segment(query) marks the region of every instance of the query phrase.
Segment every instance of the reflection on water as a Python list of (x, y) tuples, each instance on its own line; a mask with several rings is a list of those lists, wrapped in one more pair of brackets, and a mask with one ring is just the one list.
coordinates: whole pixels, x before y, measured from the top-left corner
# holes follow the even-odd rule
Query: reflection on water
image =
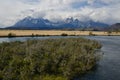
[[(101, 50), (103, 50), (101, 51), (105, 53), (104, 54), (102, 58), (99, 62), (99, 64), (96, 70), (93, 70), (91, 71), (87, 74), (83, 76), (76, 80), (120, 80), (120, 36), (81, 36), (83, 37), (95, 40), (98, 40), (103, 46)], [(20, 41), (24, 41), (30, 39), (41, 39), (56, 38), (69, 38), (70, 36), (64, 37), (60, 36), (50, 36), (46, 37), (33, 37), (35, 38), (30, 37), (26, 37), (10, 38), (0, 38), (0, 42), (6, 41), (4, 42), (17, 41), (15, 40)], [(75, 37), (76, 39), (79, 36), (76, 36)], [(70, 37), (73, 37), (75, 36), (73, 36)]]

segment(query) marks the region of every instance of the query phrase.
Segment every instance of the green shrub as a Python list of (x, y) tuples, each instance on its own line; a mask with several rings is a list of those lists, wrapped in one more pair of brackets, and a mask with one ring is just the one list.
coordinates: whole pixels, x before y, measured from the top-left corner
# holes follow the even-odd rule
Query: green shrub
[(31, 36), (31, 37), (35, 37), (36, 35), (35, 36), (33, 32)]
[(68, 34), (64, 33), (62, 33), (61, 36), (68, 36)]
[(96, 35), (91, 32), (89, 32), (89, 36), (94, 36)]
[(43, 80), (67, 80), (67, 78), (59, 76), (51, 75), (45, 75), (47, 76), (43, 76), (42, 79)]
[(75, 77), (87, 72), (87, 71), (91, 69), (95, 66), (98, 59), (97, 60), (97, 56), (95, 56), (95, 49), (100, 49), (101, 47), (100, 43), (97, 42), (97, 41), (81, 38), (69, 38), (67, 39), (56, 39), (38, 40), (30, 40), (23, 42), (15, 41), (17, 42), (5, 42), (0, 44), (0, 79), (7, 80), (69, 80), (74, 78)]
[(113, 32), (109, 30), (107, 33), (109, 37), (112, 33)]
[(9, 33), (8, 36), (9, 37), (15, 37), (17, 35), (13, 33)]

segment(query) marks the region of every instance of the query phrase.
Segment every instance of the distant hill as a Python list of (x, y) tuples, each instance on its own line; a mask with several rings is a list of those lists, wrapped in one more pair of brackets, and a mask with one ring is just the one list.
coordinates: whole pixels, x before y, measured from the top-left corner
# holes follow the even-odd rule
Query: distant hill
[(120, 23), (115, 23), (117, 24), (114, 24), (110, 26), (110, 30), (115, 31), (120, 31)]
[(66, 19), (62, 21), (53, 22), (47, 19), (39, 18), (27, 17), (19, 21), (14, 25), (10, 27), (5, 28), (8, 29), (29, 29), (42, 30), (57, 29), (75, 29), (90, 30), (103, 30), (110, 25), (103, 23), (99, 22), (95, 22), (91, 20), (87, 21), (84, 21), (84, 22), (77, 19), (69, 18)]

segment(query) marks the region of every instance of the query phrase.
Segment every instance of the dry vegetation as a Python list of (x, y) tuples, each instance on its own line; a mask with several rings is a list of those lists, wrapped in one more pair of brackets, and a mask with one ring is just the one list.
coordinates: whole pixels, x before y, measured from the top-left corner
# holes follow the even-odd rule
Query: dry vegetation
[(59, 35), (63, 34), (72, 35), (91, 35), (92, 32), (92, 35), (97, 35), (95, 36), (104, 35), (104, 36), (111, 35), (120, 35), (120, 32), (111, 32), (97, 31), (69, 31), (55, 30), (0, 30), (0, 34), (1, 38), (3, 36), (8, 36), (8, 34), (12, 33), (13, 35), (18, 36), (32, 36), (30, 35), (39, 36), (48, 36)]

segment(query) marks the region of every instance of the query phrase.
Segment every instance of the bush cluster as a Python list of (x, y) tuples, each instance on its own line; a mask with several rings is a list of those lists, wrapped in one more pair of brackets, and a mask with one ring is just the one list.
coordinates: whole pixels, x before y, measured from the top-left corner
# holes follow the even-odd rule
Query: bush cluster
[(100, 43), (96, 42), (98, 41), (93, 41), (88, 39), (78, 38), (69, 38), (65, 39), (56, 39), (38, 40), (30, 40), (23, 42), (15, 41), (17, 42), (5, 42), (0, 44), (0, 80), (67, 80), (72, 79), (77, 76), (87, 72), (89, 70), (95, 66), (97, 59), (97, 58), (95, 55), (95, 49), (100, 49), (101, 47)]
[(91, 32), (89, 32), (89, 36), (94, 36), (96, 35)]
[(13, 33), (9, 33), (8, 36), (9, 38), (14, 37), (17, 35)]
[(61, 36), (68, 36), (68, 34), (64, 33), (62, 33)]

